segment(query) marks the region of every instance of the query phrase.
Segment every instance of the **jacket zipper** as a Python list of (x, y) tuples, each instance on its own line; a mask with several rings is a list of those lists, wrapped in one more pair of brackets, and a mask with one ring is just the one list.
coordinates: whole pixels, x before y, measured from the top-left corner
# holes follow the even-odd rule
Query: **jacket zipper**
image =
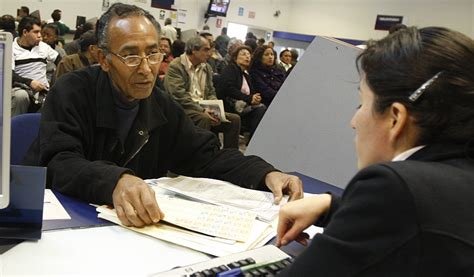
[[(145, 139), (138, 149), (127, 159), (123, 166), (124, 167), (134, 158), (147, 143), (149, 139), (149, 136), (147, 132), (147, 135)], [(144, 131), (141, 131), (138, 133), (142, 132)]]

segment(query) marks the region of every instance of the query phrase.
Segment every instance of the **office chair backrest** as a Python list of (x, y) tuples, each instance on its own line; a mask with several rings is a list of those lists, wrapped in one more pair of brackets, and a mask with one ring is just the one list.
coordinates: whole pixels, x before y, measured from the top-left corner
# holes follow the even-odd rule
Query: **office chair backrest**
[(23, 114), (12, 117), (11, 122), (11, 164), (18, 164), (21, 162), (30, 146), (37, 136), (38, 136), (39, 126), (41, 115), (40, 113), (26, 113), (28, 114)]

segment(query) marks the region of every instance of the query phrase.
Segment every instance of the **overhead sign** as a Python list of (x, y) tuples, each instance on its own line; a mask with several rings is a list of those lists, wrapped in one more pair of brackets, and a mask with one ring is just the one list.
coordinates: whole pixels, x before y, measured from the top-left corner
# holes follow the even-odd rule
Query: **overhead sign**
[(397, 24), (401, 24), (403, 20), (403, 16), (385, 15), (377, 15), (375, 26), (375, 30), (389, 30), (392, 26)]

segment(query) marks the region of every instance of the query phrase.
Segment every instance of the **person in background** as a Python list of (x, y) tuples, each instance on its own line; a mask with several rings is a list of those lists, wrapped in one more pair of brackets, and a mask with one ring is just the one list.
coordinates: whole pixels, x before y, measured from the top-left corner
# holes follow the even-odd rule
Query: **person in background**
[(170, 39), (165, 37), (161, 37), (160, 42), (160, 50), (164, 55), (163, 61), (161, 63), (159, 71), (159, 78), (161, 81), (163, 80), (166, 73), (167, 73), (170, 62), (174, 59), (174, 57), (171, 51), (171, 41)]
[(186, 43), (179, 39), (176, 39), (172, 44), (172, 53), (173, 57), (178, 57), (182, 55), (185, 51), (185, 47)]
[(15, 23), (15, 18), (11, 15), (7, 15), (7, 14), (0, 17), (0, 30), (6, 32), (10, 32), (14, 38), (18, 37), (18, 32), (17, 34)]
[(224, 60), (223, 62), (225, 66), (232, 62), (232, 58), (231, 53), (238, 47), (242, 45), (244, 45), (241, 39), (233, 38), (231, 39), (230, 40), (228, 44), (226, 57), (225, 55)]
[(224, 66), (223, 63), (223, 58), (217, 50), (216, 50), (214, 42), (213, 35), (210, 33), (204, 32), (200, 32), (200, 36), (208, 40), (211, 47), (211, 54), (207, 62), (211, 67), (213, 71), (213, 74), (220, 74)]
[(95, 31), (96, 20), (94, 21), (88, 21), (78, 29), (77, 28), (74, 36), (74, 40), (67, 43), (63, 47), (66, 52), (67, 56), (68, 55), (76, 54), (81, 52), (80, 42), (80, 38), (82, 34), (87, 32), (87, 31), (91, 30)]
[(251, 60), (251, 50), (248, 46), (240, 45), (232, 53), (232, 62), (225, 67), (219, 79), (219, 81), (216, 87), (216, 92), (219, 98), (224, 100), (225, 109), (233, 113), (237, 113), (241, 117), (242, 123), (250, 133), (250, 138), (252, 137), (262, 118), (266, 110), (266, 106), (261, 103), (262, 98), (260, 94), (252, 88), (248, 71)]
[(256, 39), (252, 38), (247, 38), (244, 43), (244, 45), (248, 46), (251, 50), (253, 54), (256, 48), (257, 49), (258, 46), (257, 43)]
[(177, 40), (177, 31), (172, 25), (171, 26), (172, 22), (171, 18), (166, 18), (164, 24), (165, 25), (162, 29), (162, 36), (170, 39), (172, 43), (176, 40)]
[(299, 58), (299, 53), (297, 49), (293, 48), (290, 50), (291, 54), (291, 58), (292, 56), (291, 62), (292, 66), (291, 68), (292, 70), (297, 63)]
[(99, 66), (92, 66), (63, 75), (52, 88), (42, 112), (39, 135), (27, 154), (24, 164), (48, 166), (48, 186), (64, 194), (79, 198), (88, 203), (113, 205), (121, 222), (125, 225), (139, 227), (156, 223), (166, 216), (160, 209), (152, 189), (145, 183), (144, 179), (163, 177), (170, 171), (183, 175), (221, 179), (252, 189), (269, 189), (274, 193), (276, 204), (280, 201), (283, 193), (290, 195), (291, 201), (302, 197), (302, 183), (298, 177), (279, 172), (272, 166), (256, 156), (245, 157), (236, 149), (219, 150), (218, 141), (212, 133), (195, 126), (176, 102), (165, 92), (158, 89), (155, 84), (163, 55), (159, 50), (160, 26), (151, 14), (137, 6), (115, 3), (101, 17), (97, 26)]
[(79, 40), (79, 43), (81, 51), (79, 53), (65, 56), (60, 62), (57, 67), (56, 74), (56, 80), (62, 75), (69, 72), (77, 70), (92, 65), (97, 64), (98, 61), (97, 56), (97, 38), (94, 30), (90, 30), (83, 34)]
[(223, 132), (224, 138), (224, 148), (233, 148), (238, 149), (240, 128), (241, 124), (240, 118), (237, 114), (229, 113), (224, 113), (229, 122), (222, 122), (216, 114), (211, 109), (202, 107), (199, 103), (200, 100), (217, 100), (215, 89), (213, 83), (213, 72), (211, 67), (207, 62), (210, 56), (210, 45), (208, 40), (201, 36), (197, 36), (188, 40), (186, 44), (186, 52), (179, 57), (177, 57), (170, 63), (168, 71), (164, 79), (164, 86), (166, 91), (171, 94), (174, 98), (183, 108), (185, 112), (194, 123), (198, 127), (216, 132)]
[(18, 11), (17, 17), (16, 20), (18, 22), (20, 22), (23, 17), (29, 16), (29, 8), (26, 6), (21, 6), (19, 10)]
[(355, 131), (355, 146), (357, 154), (359, 171), (348, 184), (341, 198), (331, 194), (322, 194), (284, 205), (279, 213), (277, 245), (284, 245), (293, 240), (307, 244), (303, 230), (314, 223), (325, 228), (323, 233), (317, 234), (309, 245), (281, 275), (288, 276), (448, 276), (472, 277), (474, 273), (474, 188), (474, 70), (474, 41), (461, 33), (444, 28), (436, 27), (420, 28), (408, 27), (377, 41), (369, 41), (366, 49), (357, 57), (357, 65), (361, 75), (360, 88), (360, 104), (350, 124)]
[[(28, 16), (22, 18), (17, 29), (20, 36), (13, 41), (12, 51), (13, 57), (13, 82), (14, 82), (12, 94), (12, 115), (24, 113), (28, 111), (35, 112), (41, 107), (43, 100), (49, 89), (50, 85), (47, 78), (47, 62), (53, 62), (57, 65), (61, 59), (60, 55), (46, 43), (42, 41), (40, 22), (36, 17)], [(30, 98), (35, 99), (33, 103)]]
[(280, 52), (279, 57), (280, 59), (278, 63), (279, 68), (280, 68), (286, 72), (288, 72), (292, 66), (292, 55), (290, 50), (289, 49), (285, 49)]
[(272, 48), (273, 49), (275, 45), (273, 41), (269, 41), (268, 43), (268, 47)]
[(221, 33), (215, 40), (215, 47), (222, 57), (225, 57), (227, 53), (227, 47), (230, 40), (230, 38), (227, 34), (227, 27), (223, 27), (221, 31)]
[(257, 41), (257, 46), (260, 47), (264, 45), (265, 43), (265, 39), (263, 38), (259, 38)]
[(199, 34), (204, 33), (209, 33), (210, 32), (210, 28), (206, 23), (204, 26), (203, 24), (202, 32)]
[(275, 51), (270, 46), (264, 46), (256, 49), (253, 55), (249, 71), (251, 80), (252, 87), (261, 94), (263, 104), (268, 108), (286, 78), (286, 73), (281, 69), (276, 66)]
[[(59, 32), (55, 24), (50, 23), (43, 26), (41, 32), (42, 36), (42, 40), (57, 52), (62, 59), (66, 54), (61, 44), (58, 40), (59, 36)], [(57, 68), (55, 63), (50, 60), (47, 64), (47, 78), (50, 85), (53, 85), (55, 80), (56, 74), (56, 68)]]
[(70, 32), (70, 28), (63, 22), (61, 20), (62, 15), (62, 11), (58, 9), (55, 9), (51, 15), (51, 19), (48, 22), (48, 23), (55, 24), (58, 29), (59, 33), (59, 39), (64, 45), (64, 40), (63, 36)]

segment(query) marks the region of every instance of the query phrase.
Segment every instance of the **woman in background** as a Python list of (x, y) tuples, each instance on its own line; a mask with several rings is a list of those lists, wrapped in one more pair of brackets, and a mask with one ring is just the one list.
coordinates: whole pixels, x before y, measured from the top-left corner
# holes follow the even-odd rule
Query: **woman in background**
[(262, 99), (262, 103), (268, 107), (277, 93), (286, 78), (286, 73), (276, 66), (275, 52), (270, 46), (265, 46), (261, 47), (258, 47), (255, 51), (252, 58), (252, 62), (250, 66), (250, 75), (253, 88), (261, 93)]
[(239, 114), (242, 120), (242, 126), (244, 126), (250, 131), (250, 138), (252, 137), (266, 110), (266, 106), (260, 103), (262, 99), (260, 93), (253, 90), (247, 70), (249, 67), (251, 59), (251, 50), (248, 46), (242, 45), (239, 46), (231, 53), (232, 61), (224, 68), (222, 73), (217, 82), (216, 92), (219, 97), (224, 100), (225, 108), (226, 111)]
[(368, 42), (367, 47), (358, 57), (358, 66), (361, 73), (360, 94), (361, 105), (353, 117), (351, 124), (356, 133), (355, 143), (360, 171), (348, 184), (341, 198), (326, 193), (287, 204), (280, 211), (277, 244), (283, 246), (294, 239), (306, 245), (306, 236), (301, 232), (313, 223), (325, 227), (324, 233), (316, 235), (308, 247), (282, 275), (299, 276), (474, 276), (474, 147), (474, 41), (464, 35), (444, 28), (432, 27), (419, 29), (411, 27), (396, 32), (381, 40)]

